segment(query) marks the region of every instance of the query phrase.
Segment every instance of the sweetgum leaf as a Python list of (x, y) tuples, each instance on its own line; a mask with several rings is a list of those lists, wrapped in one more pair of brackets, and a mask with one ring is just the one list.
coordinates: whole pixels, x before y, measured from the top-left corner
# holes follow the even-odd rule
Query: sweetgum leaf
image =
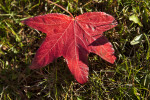
[(112, 28), (116, 26), (117, 24), (116, 20), (110, 15), (107, 14), (103, 12), (89, 12), (81, 15), (74, 17), (76, 18), (70, 18), (72, 17), (62, 14), (54, 13), (41, 16), (34, 17), (23, 21), (21, 22), (31, 27), (43, 32), (47, 34), (47, 35), (44, 41), (40, 47), (37, 51), (32, 63), (30, 67), (31, 69), (35, 69), (43, 67), (47, 65), (53, 61), (55, 59), (61, 56), (63, 56), (64, 57), (71, 72), (74, 76), (77, 81), (82, 84), (88, 81), (88, 70), (89, 72), (88, 63), (88, 55), (91, 51), (92, 52), (99, 55), (102, 58), (107, 61), (111, 63), (114, 63), (116, 58), (114, 55), (114, 50), (110, 42), (103, 36), (103, 32)]

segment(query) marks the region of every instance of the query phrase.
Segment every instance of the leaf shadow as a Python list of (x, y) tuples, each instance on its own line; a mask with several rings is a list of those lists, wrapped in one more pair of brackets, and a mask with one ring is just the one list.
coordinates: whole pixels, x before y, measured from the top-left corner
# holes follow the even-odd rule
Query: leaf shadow
[[(85, 49), (85, 48), (80, 45), (78, 45), (79, 49), (79, 60), (81, 60), (84, 64), (88, 65), (88, 56), (90, 53), (90, 52)], [(106, 37), (102, 35), (103, 36), (101, 36), (94, 41), (90, 44), (87, 46), (98, 46), (103, 45), (109, 42)], [(87, 58), (85, 58), (86, 56)]]
[(81, 45), (77, 45), (79, 46), (79, 60), (81, 61), (88, 66), (88, 57), (89, 51), (88, 51), (83, 47)]
[(106, 37), (102, 35), (103, 36), (101, 36), (95, 40), (95, 41), (88, 45), (89, 46), (98, 46), (103, 45), (109, 42)]

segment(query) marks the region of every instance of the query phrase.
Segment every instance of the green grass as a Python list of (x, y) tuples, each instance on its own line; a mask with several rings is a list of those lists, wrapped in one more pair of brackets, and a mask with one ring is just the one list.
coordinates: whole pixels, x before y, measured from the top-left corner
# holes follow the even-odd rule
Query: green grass
[[(45, 0), (0, 0), (0, 100), (23, 100), (27, 99), (36, 100), (44, 100), (48, 99), (61, 100), (63, 99), (68, 100), (105, 100), (109, 99), (116, 100), (146, 100), (150, 99), (150, 31), (150, 0), (55, 0), (56, 3), (62, 6), (72, 13), (75, 16), (79, 15), (86, 12), (93, 11), (102, 11), (110, 14), (115, 17), (118, 22), (118, 26), (104, 33), (114, 46), (117, 59), (114, 65), (110, 64), (102, 59), (96, 55), (92, 54), (89, 55), (89, 66), (90, 70), (89, 75), (89, 80), (86, 84), (82, 85), (77, 82), (73, 77), (70, 72), (63, 58), (59, 58), (55, 61), (47, 66), (41, 69), (37, 70), (30, 70), (28, 67), (31, 63), (36, 51), (39, 47), (45, 37), (45, 34), (31, 28), (27, 26), (22, 24), (21, 21), (27, 18), (34, 16), (41, 15), (49, 13), (63, 13), (69, 15), (60, 8), (52, 4), (48, 4)], [(131, 45), (130, 43), (134, 38), (143, 33), (141, 39), (139, 39), (137, 44)]]

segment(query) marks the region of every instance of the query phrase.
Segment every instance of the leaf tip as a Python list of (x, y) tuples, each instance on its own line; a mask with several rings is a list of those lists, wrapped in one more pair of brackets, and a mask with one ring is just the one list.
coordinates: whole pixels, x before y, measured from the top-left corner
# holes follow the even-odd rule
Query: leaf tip
[(112, 56), (112, 60), (109, 62), (112, 64), (114, 64), (117, 58), (114, 56)]
[(22, 21), (20, 22), (24, 24), (25, 24), (25, 20), (24, 20)]
[(77, 80), (80, 84), (84, 84), (88, 81), (88, 77), (86, 80)]

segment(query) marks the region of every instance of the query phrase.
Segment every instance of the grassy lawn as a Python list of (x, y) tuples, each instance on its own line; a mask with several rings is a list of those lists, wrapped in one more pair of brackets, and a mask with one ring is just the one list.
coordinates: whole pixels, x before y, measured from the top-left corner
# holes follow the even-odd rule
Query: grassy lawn
[(118, 26), (112, 29), (105, 32), (105, 35), (113, 45), (117, 59), (115, 64), (111, 64), (105, 61), (96, 55), (91, 53), (89, 56), (89, 80), (87, 83), (82, 85), (77, 82), (71, 74), (63, 58), (63, 57), (58, 58), (57, 60), (43, 68), (34, 70), (30, 70), (29, 67), (36, 52), (39, 47), (46, 36), (45, 34), (41, 32), (31, 28), (21, 23), (22, 20), (35, 16), (40, 15), (51, 13), (59, 13), (69, 15), (65, 11), (53, 4), (49, 4), (46, 0), (0, 0), (0, 100), (29, 100), (27, 99), (36, 100), (64, 100), (108, 100), (150, 100), (150, 0), (52, 0), (56, 3), (62, 6), (70, 12), (75, 16), (88, 12), (100, 11), (105, 12), (115, 17), (118, 23)]

